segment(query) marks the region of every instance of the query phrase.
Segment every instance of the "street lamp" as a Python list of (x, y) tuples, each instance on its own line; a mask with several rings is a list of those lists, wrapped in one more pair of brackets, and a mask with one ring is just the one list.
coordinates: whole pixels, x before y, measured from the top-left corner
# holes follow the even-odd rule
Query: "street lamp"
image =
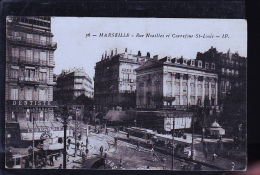
[(63, 169), (66, 169), (67, 157), (67, 152), (66, 147), (67, 149), (66, 145), (67, 147), (66, 143), (67, 133), (67, 124), (68, 124), (67, 122), (68, 116), (71, 111), (70, 109), (69, 112), (66, 106), (64, 108), (63, 106), (63, 111), (64, 119), (63, 123), (64, 131), (64, 142), (63, 157)]
[(175, 126), (175, 118), (173, 118), (173, 123), (172, 136), (173, 137), (172, 142), (172, 170), (174, 170), (174, 138), (175, 128), (174, 124)]

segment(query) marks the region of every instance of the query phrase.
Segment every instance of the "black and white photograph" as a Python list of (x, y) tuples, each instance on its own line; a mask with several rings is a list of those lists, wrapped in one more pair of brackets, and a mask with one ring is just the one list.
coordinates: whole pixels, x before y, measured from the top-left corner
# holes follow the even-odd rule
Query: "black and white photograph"
[(243, 19), (150, 18), (94, 17), (18, 16), (7, 16), (6, 21), (6, 58), (5, 81), (5, 163), (6, 169), (77, 169), (100, 170), (161, 170), (184, 171), (245, 171), (247, 167), (247, 21)]

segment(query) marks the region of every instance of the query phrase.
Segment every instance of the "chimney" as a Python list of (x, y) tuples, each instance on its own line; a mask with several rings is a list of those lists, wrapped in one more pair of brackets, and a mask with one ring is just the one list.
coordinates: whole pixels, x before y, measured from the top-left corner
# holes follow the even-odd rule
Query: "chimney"
[(113, 50), (111, 50), (111, 58), (113, 55)]
[(115, 55), (117, 55), (117, 48), (115, 48)]
[(127, 53), (127, 48), (125, 48), (125, 52)]
[(138, 51), (138, 56), (141, 56), (141, 51)]
[(147, 56), (145, 57), (150, 58), (150, 54), (151, 53), (147, 52)]
[(105, 60), (107, 57), (107, 51), (105, 51)]
[(103, 60), (104, 56), (104, 54), (102, 54), (102, 59), (100, 60)]
[(153, 58), (153, 59), (158, 60), (158, 55), (154, 55)]

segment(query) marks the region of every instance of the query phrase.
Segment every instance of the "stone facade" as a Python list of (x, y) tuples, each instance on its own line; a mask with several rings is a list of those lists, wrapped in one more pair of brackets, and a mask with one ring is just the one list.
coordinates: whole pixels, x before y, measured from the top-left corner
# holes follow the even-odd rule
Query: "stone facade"
[(6, 32), (6, 81), (5, 88), (6, 110), (6, 121), (9, 122), (30, 121), (34, 118), (41, 121), (52, 120), (54, 116), (53, 109), (56, 105), (53, 101), (53, 70), (55, 66), (54, 57), (54, 52), (57, 47), (57, 43), (52, 42), (53, 35), (51, 32), (51, 21), (50, 17), (8, 17), (6, 23), (7, 28)]
[(162, 108), (173, 109), (186, 108), (187, 106), (196, 105), (198, 104), (203, 106), (205, 98), (209, 99), (211, 106), (218, 106), (218, 76), (215, 72), (215, 69), (208, 68), (202, 67), (201, 63), (197, 62), (194, 60), (187, 60), (183, 58), (178, 59), (178, 58), (171, 59), (169, 56), (160, 60), (151, 59), (137, 69), (136, 68), (137, 76), (137, 87), (136, 100), (137, 108), (142, 109), (158, 109)]
[(127, 52), (126, 48), (125, 51), (126, 52), (118, 54), (116, 49), (114, 55), (112, 50), (108, 56), (107, 52), (102, 55), (101, 61), (97, 62), (95, 68), (94, 89), (94, 99), (97, 112), (98, 111), (107, 111), (111, 109), (115, 109), (117, 107), (122, 107), (124, 111), (126, 109), (135, 108), (136, 74), (135, 69), (139, 67), (143, 63), (150, 58), (150, 54), (148, 52), (146, 56), (141, 56), (140, 50), (137, 55)]

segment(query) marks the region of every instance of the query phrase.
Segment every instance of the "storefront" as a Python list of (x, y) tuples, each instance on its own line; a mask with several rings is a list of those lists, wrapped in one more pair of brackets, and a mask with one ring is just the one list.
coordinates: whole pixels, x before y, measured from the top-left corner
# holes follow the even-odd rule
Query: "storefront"
[(54, 118), (54, 110), (57, 106), (57, 102), (55, 101), (40, 101), (22, 100), (6, 100), (6, 121), (9, 122), (29, 121), (33, 121), (33, 117), (35, 121), (52, 121)]

